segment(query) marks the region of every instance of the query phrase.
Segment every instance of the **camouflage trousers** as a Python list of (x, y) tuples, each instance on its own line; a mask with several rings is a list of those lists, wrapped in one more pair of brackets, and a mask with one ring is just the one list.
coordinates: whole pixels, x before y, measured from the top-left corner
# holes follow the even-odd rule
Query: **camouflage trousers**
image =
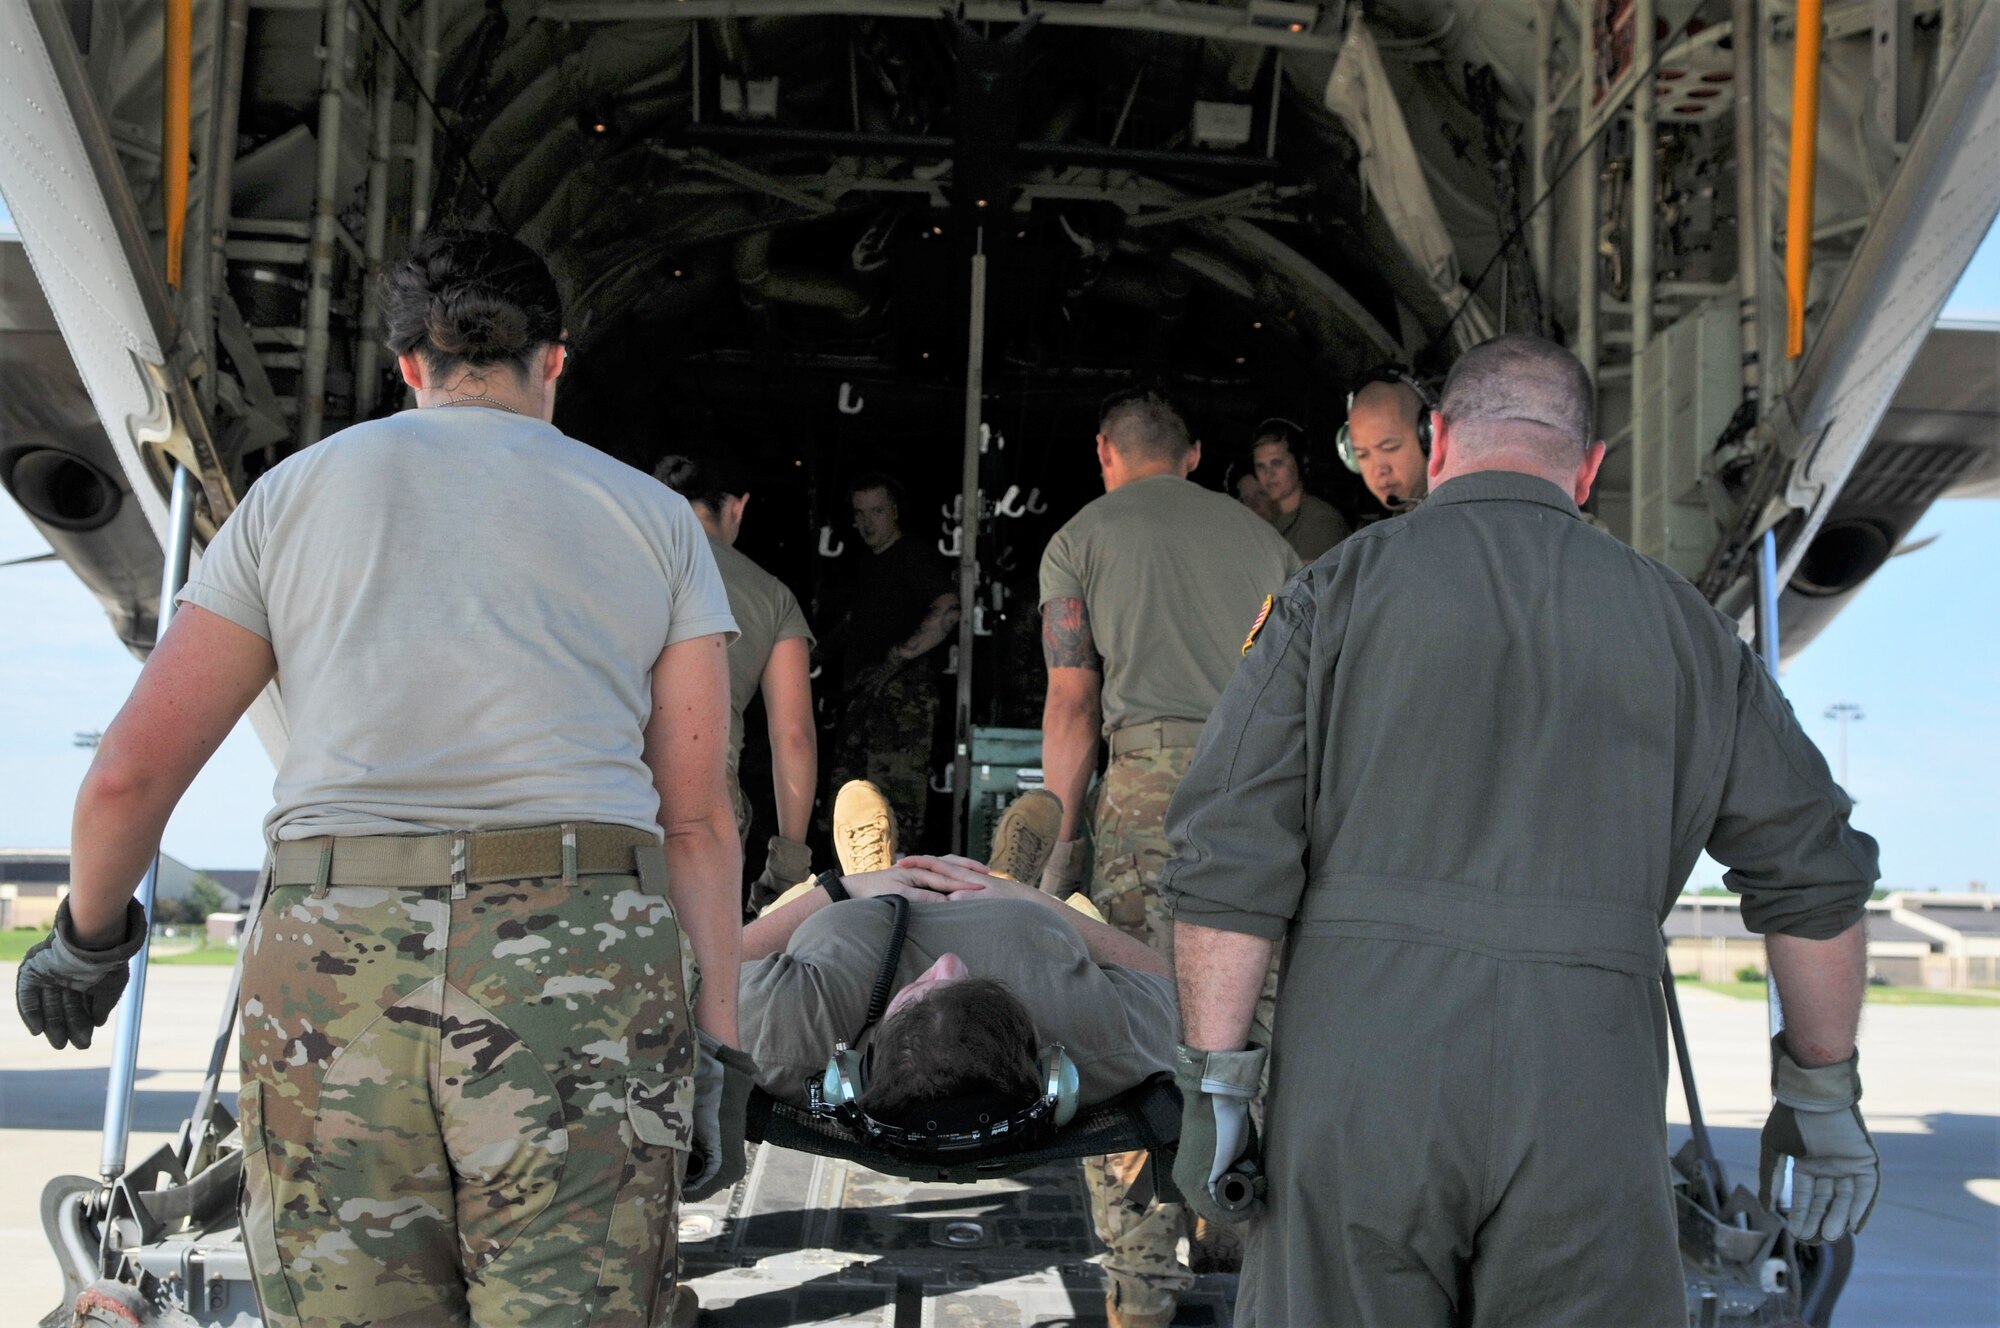
[[(875, 691), (857, 691), (849, 696), (835, 745), (829, 787), (836, 791), (850, 780), (867, 779), (881, 790), (896, 815), (898, 853), (921, 852), (929, 797), (929, 763), (938, 701), (936, 683), (927, 666), (920, 662), (903, 668)], [(824, 800), (825, 815), (831, 816), (832, 797)]]
[(644, 887), (638, 874), (527, 879), (460, 886), (274, 885), (247, 939), (242, 1006), (243, 1233), (266, 1325), (560, 1325), (647, 1328), (666, 1323), (674, 1296), (677, 1198), (692, 1138), (693, 1032), (689, 1001), (698, 977), (663, 893), (664, 863)]
[[(1193, 747), (1154, 747), (1113, 756), (1098, 787), (1092, 816), (1093, 862), (1088, 894), (1109, 922), (1173, 962), (1173, 919), (1161, 900), (1157, 882), (1172, 852), (1163, 830), (1169, 802), (1193, 758)], [(1232, 1271), (1243, 1261), (1238, 1229), (1197, 1220), (1181, 1206), (1155, 1202), (1140, 1208), (1124, 1198), (1146, 1160), (1144, 1152), (1085, 1160), (1086, 1176), (1099, 1237), (1107, 1246), (1106, 1270), (1113, 1297), (1137, 1313), (1170, 1311), (1180, 1291), (1192, 1284), (1192, 1272), (1177, 1261), (1176, 1244), (1184, 1232), (1191, 1236), (1191, 1256), (1196, 1268)], [(1269, 1046), (1278, 966), (1274, 958), (1258, 1003), (1251, 1040)], [(1252, 1103), (1261, 1130), (1263, 1095)]]

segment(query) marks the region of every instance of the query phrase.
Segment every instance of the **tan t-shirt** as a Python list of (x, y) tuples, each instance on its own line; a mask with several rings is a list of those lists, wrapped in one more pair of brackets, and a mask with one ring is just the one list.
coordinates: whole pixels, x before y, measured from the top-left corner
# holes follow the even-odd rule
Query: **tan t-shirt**
[(1044, 553), (1040, 575), (1040, 602), (1069, 598), (1083, 600), (1103, 663), (1102, 707), (1105, 733), (1159, 719), (1205, 720), (1241, 656), (1244, 641), (1267, 595), (1275, 594), (1301, 565), (1298, 556), (1271, 525), (1239, 503), (1175, 475), (1131, 481), (1091, 502), (1059, 530)]
[[(1179, 1016), (1171, 977), (1092, 961), (1080, 936), (1045, 905), (1017, 898), (912, 904), (909, 930), (896, 973), (896, 990), (912, 982), (946, 952), (957, 954), (974, 976), (1000, 979), (1027, 1008), (1041, 1043), (1061, 1042), (1079, 1070), (1081, 1102), (1098, 1103), (1173, 1067)], [(890, 933), (893, 912), (885, 901), (856, 899), (824, 907), (798, 927), (783, 952), (743, 964), (739, 984), (739, 1015), (743, 1049), (757, 1062), (759, 1085), (776, 1098), (803, 1104), (808, 1080), (822, 1073), (837, 1041), (866, 1048), (873, 1032), (856, 1040)]]
[(744, 739), (744, 713), (756, 693), (774, 647), (781, 641), (802, 637), (810, 648), (815, 639), (793, 594), (780, 580), (728, 544), (711, 536), (709, 543), (740, 633), (728, 650), (732, 710), (728, 768), (732, 775), (737, 771)]
[(736, 629), (705, 535), (685, 499), (633, 469), (539, 421), (480, 407), (416, 409), (341, 431), (262, 475), (217, 534), (179, 599), (225, 617), (272, 642), (290, 734), (265, 825), (267, 838), (414, 833), (579, 821), (613, 822), (659, 833), (657, 791), (641, 756), (653, 665), (667, 644)]
[(1303, 563), (1310, 564), (1351, 533), (1346, 521), (1332, 505), (1310, 493), (1303, 493), (1297, 509), (1290, 513), (1278, 513), (1272, 519), (1273, 526), (1290, 544)]

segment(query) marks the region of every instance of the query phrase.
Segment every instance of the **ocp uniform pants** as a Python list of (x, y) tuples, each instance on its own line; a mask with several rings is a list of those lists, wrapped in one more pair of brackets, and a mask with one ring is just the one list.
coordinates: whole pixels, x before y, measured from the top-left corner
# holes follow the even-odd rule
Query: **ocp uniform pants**
[[(1199, 724), (1143, 725), (1150, 733), (1122, 730), (1112, 737), (1112, 752), (1090, 816), (1093, 845), (1089, 897), (1109, 922), (1172, 962), (1173, 920), (1157, 889), (1160, 872), (1173, 853), (1163, 831), (1168, 805), (1191, 761)], [(1184, 1230), (1191, 1233), (1196, 1264), (1232, 1269), (1241, 1259), (1241, 1242), (1232, 1230), (1197, 1221), (1190, 1230), (1190, 1216), (1184, 1206), (1164, 1203), (1132, 1204), (1126, 1198), (1147, 1159), (1144, 1152), (1085, 1159), (1085, 1172), (1096, 1228), (1107, 1249), (1106, 1269), (1112, 1295), (1122, 1306), (1141, 1312), (1164, 1312), (1194, 1282), (1191, 1270), (1179, 1262), (1175, 1247)], [(1268, 1029), (1276, 969), (1274, 964), (1257, 1010), (1260, 1027)]]
[[(851, 693), (845, 705), (830, 768), (830, 788), (837, 791), (848, 780), (869, 780), (884, 794), (898, 821), (897, 845), (901, 853), (922, 852), (929, 796), (929, 762), (938, 706), (937, 681), (921, 660), (892, 675), (877, 691)], [(827, 798), (824, 814), (830, 817), (833, 799)]]
[[(557, 830), (303, 841), (280, 846), (269, 895), (247, 939), (242, 1007), (243, 1232), (266, 1324), (589, 1325), (642, 1328), (665, 1322), (673, 1291), (677, 1196), (692, 1138), (694, 966), (670, 911), (660, 849), (636, 830), (586, 825), (566, 856)], [(495, 878), (491, 868), (535, 873)]]

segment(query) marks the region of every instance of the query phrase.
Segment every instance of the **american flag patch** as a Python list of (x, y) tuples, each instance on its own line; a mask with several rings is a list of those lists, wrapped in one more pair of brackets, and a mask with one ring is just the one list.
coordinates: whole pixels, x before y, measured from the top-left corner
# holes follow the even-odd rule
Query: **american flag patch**
[(1262, 628), (1265, 624), (1273, 606), (1273, 596), (1267, 594), (1243, 644), (1242, 653), (1247, 656)]

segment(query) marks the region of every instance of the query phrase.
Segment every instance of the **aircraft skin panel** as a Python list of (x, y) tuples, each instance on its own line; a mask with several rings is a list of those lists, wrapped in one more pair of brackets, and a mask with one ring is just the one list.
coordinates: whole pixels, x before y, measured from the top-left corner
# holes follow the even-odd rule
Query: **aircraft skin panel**
[(1881, 422), (1963, 270), (2000, 213), (2000, 3), (1983, 6), (1899, 173), (1895, 189), (1879, 211), (1790, 394), (1807, 451), (1789, 479), (1787, 499), (1810, 515), (1782, 555), (1780, 578), (1789, 580)]
[(25, 0), (0, 0), (0, 49), (7, 50), (7, 77), (0, 80), (0, 188), (77, 368), (133, 490), (157, 538), (165, 539), (167, 507), (139, 452), (139, 436), (165, 433), (167, 404), (140, 365), (166, 362), (136, 273), (122, 245), (105, 190), (87, 150), (41, 32)]

